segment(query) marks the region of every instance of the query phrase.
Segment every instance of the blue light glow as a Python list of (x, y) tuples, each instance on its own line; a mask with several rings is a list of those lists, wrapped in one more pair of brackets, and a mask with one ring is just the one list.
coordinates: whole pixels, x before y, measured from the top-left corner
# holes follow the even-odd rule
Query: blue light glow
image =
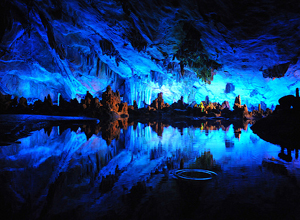
[[(143, 164), (148, 162), (152, 150), (162, 148), (160, 158), (173, 157), (179, 151), (187, 155), (192, 160), (198, 155), (205, 151), (210, 151), (217, 162), (221, 164), (223, 169), (228, 169), (234, 166), (247, 166), (255, 164), (260, 164), (264, 158), (278, 158), (279, 147), (264, 141), (259, 138), (249, 129), (243, 130), (239, 138), (236, 138), (232, 125), (225, 133), (222, 129), (209, 131), (190, 127), (179, 130), (170, 126), (163, 128), (162, 136), (159, 136), (150, 126), (138, 125), (135, 131), (131, 125), (128, 129), (123, 131), (125, 135), (125, 139), (120, 141), (125, 141), (126, 150), (122, 154), (128, 155), (124, 161), (119, 157), (113, 159), (116, 155), (111, 159), (118, 161), (112, 162), (122, 167), (127, 166), (128, 158), (133, 157), (136, 164)], [(111, 146), (107, 146), (106, 141), (99, 136), (93, 135), (88, 141), (85, 135), (80, 129), (76, 132), (72, 132), (68, 129), (59, 135), (59, 128), (54, 126), (49, 137), (44, 130), (36, 131), (29, 137), (20, 139), (21, 143), (2, 148), (1, 155), (2, 160), (14, 161), (19, 164), (21, 160), (29, 167), (37, 167), (51, 157), (58, 157), (66, 153), (68, 154), (69, 160), (73, 159), (77, 160), (97, 152), (103, 157), (113, 149), (117, 148), (119, 141), (112, 141)], [(231, 142), (232, 149), (226, 149), (226, 141)], [(65, 169), (67, 169), (68, 163), (66, 160)], [(231, 162), (228, 162), (229, 157)]]
[[(73, 17), (74, 21), (54, 19), (48, 27), (44, 27), (41, 16), (34, 11), (29, 11), (31, 18), (31, 28), (29, 36), (18, 21), (13, 22), (13, 28), (5, 33), (3, 37), (3, 45), (9, 49), (0, 59), (0, 86), (3, 93), (15, 96), (42, 100), (49, 94), (55, 103), (60, 92), (66, 100), (75, 98), (79, 100), (89, 91), (92, 95), (100, 97), (107, 85), (111, 85), (113, 90), (119, 90), (123, 100), (132, 105), (135, 99), (139, 107), (143, 107), (144, 103), (149, 104), (156, 98), (158, 93), (163, 92), (165, 102), (171, 104), (182, 96), (187, 104), (195, 101), (199, 104), (207, 95), (212, 102), (228, 101), (232, 107), (236, 96), (241, 95), (242, 104), (257, 106), (262, 101), (270, 108), (273, 103), (274, 107), (280, 97), (295, 93), (295, 88), (300, 87), (299, 62), (290, 65), (284, 77), (275, 80), (263, 78), (262, 69), (282, 63), (288, 62), (293, 54), (280, 55), (281, 50), (272, 43), (277, 37), (267, 33), (259, 39), (251, 39), (238, 41), (231, 39), (234, 45), (243, 45), (234, 49), (226, 42), (215, 27), (205, 23), (196, 23), (197, 27), (203, 36), (202, 43), (209, 56), (222, 64), (222, 68), (216, 71), (211, 84), (207, 84), (201, 81), (190, 68), (185, 67), (185, 75), (181, 77), (178, 59), (174, 57), (182, 37), (172, 16), (164, 13), (155, 12), (158, 20), (167, 20), (171, 23), (158, 22), (158, 27), (153, 26), (152, 29), (161, 31), (155, 40), (143, 31), (142, 25), (136, 19), (135, 24), (149, 45), (144, 50), (138, 51), (123, 36), (127, 36), (126, 30), (132, 28), (119, 19), (125, 16), (121, 6), (112, 2), (101, 9), (105, 16), (101, 20), (97, 11), (87, 5), (88, 9), (84, 9), (79, 1), (69, 1), (62, 5), (64, 12)], [(48, 38), (48, 28), (52, 28), (56, 47), (50, 44), (51, 39)], [(226, 83), (230, 83), (236, 88), (233, 92), (225, 93)], [(297, 24), (297, 19), (290, 19), (290, 24)], [(101, 47), (98, 41), (110, 43)], [(52, 16), (45, 11), (44, 17)], [(23, 6), (16, 1), (17, 8)], [(167, 69), (168, 62), (173, 67)], [(297, 50), (293, 47), (289, 47), (292, 51)], [(121, 17), (116, 18), (112, 13)], [(163, 37), (159, 35), (165, 33)], [(167, 52), (168, 56), (163, 55)], [(163, 39), (163, 43), (159, 41)]]
[[(172, 161), (173, 169), (178, 169), (183, 158), (185, 168), (192, 166), (199, 157), (209, 152), (214, 163), (219, 167), (217, 173), (221, 171), (224, 179), (227, 174), (227, 183), (223, 186), (229, 193), (231, 188), (243, 189), (244, 181), (235, 181), (231, 178), (240, 178), (240, 175), (249, 175), (259, 181), (263, 174), (258, 168), (262, 166), (264, 162), (277, 163), (294, 175), (296, 170), (300, 168), (300, 162), (295, 152), (290, 153), (293, 159), (293, 163), (286, 163), (277, 156), (281, 151), (280, 147), (261, 140), (248, 127), (235, 134), (232, 126), (221, 129), (203, 124), (200, 128), (189, 127), (180, 129), (169, 126), (159, 128), (163, 130), (160, 136), (154, 129), (157, 125), (149, 126), (139, 124), (135, 127), (131, 126), (121, 131), (119, 140), (113, 140), (109, 146), (105, 140), (98, 135), (92, 135), (88, 140), (80, 128), (75, 132), (69, 129), (59, 132), (60, 127), (54, 127), (49, 131), (42, 130), (33, 132), (31, 136), (18, 140), (22, 143), (16, 143), (9, 146), (0, 147), (0, 173), (11, 172), (16, 175), (6, 176), (13, 185), (9, 186), (15, 191), (20, 192), (18, 196), (26, 198), (28, 193), (34, 198), (39, 198), (32, 201), (35, 207), (39, 207), (41, 201), (45, 201), (50, 185), (65, 187), (63, 191), (56, 191), (55, 203), (51, 209), (61, 210), (61, 203), (68, 204), (68, 206), (93, 204), (99, 213), (109, 210), (112, 204), (117, 207), (124, 193), (129, 193), (131, 189), (140, 182), (145, 182), (148, 187), (155, 187), (159, 183), (152, 179), (148, 184), (147, 180), (151, 178), (154, 172), (161, 172), (166, 166), (166, 161)], [(102, 183), (112, 178), (114, 181), (108, 193), (100, 189), (107, 189)], [(59, 181), (63, 176), (67, 177), (63, 183)], [(214, 130), (204, 130), (209, 128)]]

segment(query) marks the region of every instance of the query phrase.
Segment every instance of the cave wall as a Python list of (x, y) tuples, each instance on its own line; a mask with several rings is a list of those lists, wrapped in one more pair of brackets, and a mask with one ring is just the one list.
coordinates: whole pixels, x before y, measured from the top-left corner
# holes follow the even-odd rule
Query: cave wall
[[(203, 101), (208, 94), (211, 101), (233, 101), (235, 96), (241, 95), (243, 103), (256, 105), (262, 101), (269, 106), (277, 104), (277, 100), (284, 95), (295, 93), (295, 88), (299, 86), (299, 65), (300, 27), (299, 4), (292, 0), (288, 2), (262, 0), (254, 2), (246, 0), (240, 1), (196, 1), (192, 0), (180, 1), (156, 1), (88, 0), (40, 1), (15, 0), (0, 2), (0, 93), (26, 97), (31, 100), (42, 99), (49, 93), (55, 102), (60, 92), (66, 99), (83, 97), (87, 91), (96, 96), (100, 96), (108, 84), (114, 90), (119, 89), (124, 101), (131, 103), (136, 99), (140, 107), (145, 103), (149, 104), (159, 92), (163, 92), (165, 101), (171, 103), (178, 100), (182, 94), (186, 103)], [(232, 85), (230, 90), (226, 89), (228, 84)]]

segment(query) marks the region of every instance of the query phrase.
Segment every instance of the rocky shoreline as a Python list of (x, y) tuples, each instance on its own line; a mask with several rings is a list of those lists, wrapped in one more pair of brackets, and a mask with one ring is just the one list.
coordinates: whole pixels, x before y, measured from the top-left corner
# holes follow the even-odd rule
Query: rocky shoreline
[[(272, 113), (270, 109), (263, 111), (262, 109), (249, 111), (246, 105), (242, 105), (240, 96), (236, 97), (232, 111), (229, 105), (229, 101), (225, 101), (221, 104), (216, 102), (212, 103), (207, 100), (198, 104), (194, 102), (191, 104), (184, 103), (182, 96), (180, 100), (170, 105), (164, 102), (163, 93), (159, 93), (157, 97), (150, 105), (146, 105), (142, 108), (138, 108), (136, 101), (131, 105), (121, 101), (120, 95), (118, 91), (114, 92), (109, 85), (106, 90), (102, 95), (102, 100), (92, 96), (88, 91), (85, 97), (80, 103), (75, 99), (67, 101), (60, 96), (58, 105), (53, 104), (50, 94), (42, 101), (40, 100), (28, 105), (26, 99), (22, 97), (19, 99), (10, 95), (4, 95), (0, 94), (0, 114), (1, 129), (0, 133), (1, 141), (0, 145), (8, 145), (23, 137), (30, 135), (30, 132), (44, 128), (46, 130), (52, 126), (73, 127), (75, 131), (79, 126), (86, 133), (87, 139), (94, 134), (98, 134), (101, 130), (103, 138), (109, 143), (120, 135), (120, 129), (125, 129), (131, 125), (135, 126), (139, 123), (151, 125), (158, 134), (162, 133), (163, 127), (172, 126), (180, 129), (190, 126), (211, 130), (221, 128), (226, 131), (232, 123), (237, 135), (250, 124)], [(76, 116), (72, 119), (67, 119), (65, 116)], [(59, 116), (64, 116), (63, 118), (59, 118)]]
[[(1, 129), (0, 133), (1, 141), (0, 145), (8, 145), (23, 137), (30, 135), (30, 132), (44, 128), (45, 129), (55, 126), (77, 129), (80, 127), (86, 133), (87, 139), (94, 134), (98, 134), (101, 130), (103, 138), (109, 143), (120, 135), (120, 129), (125, 129), (131, 125), (135, 126), (139, 123), (146, 124), (152, 126), (157, 133), (161, 134), (164, 127), (172, 126), (180, 129), (190, 126), (201, 128), (208, 130), (215, 129), (228, 129), (231, 124), (233, 124), (236, 135), (240, 134), (242, 129), (246, 129), (248, 125), (272, 113), (270, 109), (263, 111), (262, 109), (249, 111), (246, 105), (242, 105), (240, 96), (236, 97), (232, 111), (229, 105), (229, 101), (225, 101), (221, 104), (216, 102), (212, 103), (207, 100), (198, 104), (195, 102), (191, 104), (184, 103), (183, 97), (179, 100), (171, 105), (164, 103), (163, 94), (159, 93), (157, 97), (150, 105), (146, 105), (142, 108), (138, 108), (137, 103), (134, 101), (133, 105), (129, 105), (125, 102), (121, 102), (119, 91), (114, 92), (109, 85), (106, 90), (102, 95), (102, 100), (96, 97), (94, 98), (88, 91), (85, 97), (80, 103), (75, 99), (67, 101), (60, 96), (58, 105), (53, 104), (51, 96), (45, 97), (44, 101), (39, 100), (32, 104), (28, 105), (26, 99), (22, 97), (18, 100), (17, 96), (13, 100), (11, 95), (4, 95), (0, 94), (0, 114)], [(71, 119), (66, 118), (66, 116), (76, 116)], [(63, 115), (63, 119), (58, 117)]]
[(149, 105), (145, 104), (144, 108), (139, 108), (135, 100), (133, 106), (121, 101), (120, 93), (118, 91), (114, 92), (109, 85), (106, 90), (102, 95), (102, 100), (96, 97), (94, 97), (87, 91), (85, 98), (80, 100), (80, 104), (76, 98), (69, 101), (67, 101), (60, 95), (58, 105), (54, 105), (50, 96), (45, 97), (43, 103), (40, 99), (29, 105), (28, 106), (26, 98), (22, 97), (19, 100), (18, 97), (10, 98), (13, 96), (0, 94), (0, 114), (31, 114), (46, 115), (69, 116), (85, 116), (99, 119), (102, 121), (110, 122), (122, 118), (130, 118), (130, 120), (144, 120), (161, 119), (176, 118), (180, 120), (186, 119), (186, 117), (200, 117), (201, 119), (210, 118), (216, 118), (220, 119), (225, 118), (230, 119), (253, 120), (261, 119), (272, 113), (272, 110), (268, 109), (264, 112), (259, 106), (258, 110), (249, 111), (246, 105), (241, 103), (241, 97), (237, 95), (232, 111), (228, 101), (224, 101), (222, 104), (215, 102), (210, 102), (206, 100), (199, 103), (194, 102), (190, 104), (184, 103), (183, 98), (172, 104), (165, 103), (163, 97), (163, 93), (159, 93), (156, 99)]
[(257, 134), (261, 138), (271, 143), (276, 144), (289, 149), (299, 148), (300, 136), (300, 132), (299, 128), (300, 122), (300, 114), (299, 116), (300, 109), (300, 105), (299, 90), (297, 87), (296, 92), (296, 96), (292, 95), (288, 95), (283, 97), (279, 99), (279, 105), (277, 105), (273, 113), (262, 119), (256, 122), (251, 128), (255, 134)]

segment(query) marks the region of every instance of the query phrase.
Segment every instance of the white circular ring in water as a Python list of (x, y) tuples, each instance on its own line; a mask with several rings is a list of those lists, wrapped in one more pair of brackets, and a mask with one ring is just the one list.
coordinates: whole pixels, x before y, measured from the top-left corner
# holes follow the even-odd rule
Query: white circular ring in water
[[(218, 174), (212, 171), (199, 169), (180, 169), (182, 170), (178, 170), (175, 172), (175, 176), (180, 179), (184, 180), (199, 181), (210, 180), (215, 176)], [(186, 173), (201, 173), (206, 174), (210, 177), (205, 177), (201, 178), (191, 177), (184, 175)]]

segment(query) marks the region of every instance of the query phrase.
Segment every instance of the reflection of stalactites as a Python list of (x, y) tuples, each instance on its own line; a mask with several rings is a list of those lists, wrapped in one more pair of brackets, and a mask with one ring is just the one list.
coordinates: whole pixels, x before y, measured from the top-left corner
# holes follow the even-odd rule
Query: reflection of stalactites
[(59, 132), (60, 130), (60, 134), (62, 134), (67, 130), (70, 128), (67, 126), (60, 125)]
[[(288, 161), (286, 162), (290, 162), (292, 161), (292, 157), (291, 152), (292, 147), (286, 146), (281, 146), (281, 151), (278, 155), (280, 159), (281, 158), (283, 160)], [(285, 151), (285, 147), (287, 150), (287, 154), (285, 154), (284, 149)]]
[(44, 130), (46, 134), (47, 132), (48, 137), (49, 137), (52, 131), (53, 127), (51, 126), (49, 127), (45, 127)]
[(183, 135), (183, 127), (180, 127), (179, 130), (182, 137)]
[(155, 124), (151, 125), (152, 129), (156, 132), (159, 137), (162, 137), (163, 132), (164, 128), (165, 125), (163, 123), (159, 122), (156, 122), (158, 123), (153, 123)]
[(274, 173), (284, 175), (286, 175), (284, 176), (288, 175), (288, 171), (287, 168), (283, 162), (274, 158), (270, 158), (272, 159), (264, 159), (262, 162), (262, 166), (271, 171)]
[(88, 141), (93, 134), (91, 130), (90, 126), (88, 126), (84, 125), (83, 128), (83, 130), (87, 138)]
[(209, 132), (210, 131), (206, 129), (205, 131), (205, 135), (208, 136)]
[(154, 149), (151, 149), (150, 154), (150, 160), (153, 160), (159, 158), (162, 154), (162, 146), (159, 146), (159, 144), (157, 150), (155, 146)]
[(226, 126), (222, 125), (221, 127), (224, 132), (225, 130), (225, 132), (229, 131), (230, 126)]
[(200, 130), (204, 130), (204, 123), (201, 123)]
[[(115, 183), (117, 182), (121, 175), (124, 170), (120, 170), (118, 165), (116, 165), (115, 172), (113, 175), (110, 171), (108, 175), (102, 177), (99, 187), (99, 191), (102, 193), (106, 193), (112, 190)], [(129, 190), (125, 187), (124, 183), (122, 186), (123, 190)]]
[(161, 141), (159, 141), (158, 148), (159, 155), (160, 153), (161, 155), (163, 150), (162, 149), (162, 145)]
[(126, 118), (122, 120), (117, 121), (119, 122), (120, 129), (121, 128), (127, 130), (128, 126), (128, 118)]
[(184, 66), (183, 62), (180, 62), (180, 66), (181, 76), (184, 76), (185, 71), (184, 70)]
[(52, 207), (55, 202), (58, 201), (63, 197), (65, 188), (67, 184), (67, 173), (65, 172), (61, 172), (54, 182), (49, 185), (49, 188), (48, 193), (46, 199), (46, 204), (41, 212), (40, 217), (43, 219), (47, 214)]
[(106, 155), (105, 153), (105, 164), (109, 164), (107, 163), (113, 158), (111, 153), (109, 150)]
[(101, 130), (101, 126), (99, 124), (93, 125), (95, 124), (92, 124), (88, 125), (82, 125), (81, 128), (81, 132), (82, 130), (85, 134), (87, 138), (88, 141), (92, 136), (94, 133), (95, 135), (99, 134), (100, 130)]
[(206, 152), (202, 152), (200, 157), (197, 157), (195, 162), (190, 165), (189, 164), (189, 168), (198, 169), (207, 169), (214, 170), (218, 168), (216, 164), (216, 162), (213, 158), (213, 156), (210, 151), (204, 151)]
[(251, 122), (247, 121), (244, 121), (243, 124), (243, 130), (247, 131), (248, 127), (248, 124)]
[(102, 137), (106, 142), (108, 146), (109, 146), (114, 139), (118, 140), (120, 136), (120, 130), (123, 129), (127, 129), (128, 125), (128, 120), (126, 117), (125, 119), (119, 120), (117, 120), (108, 124), (103, 125), (102, 130), (101, 128), (102, 133)]
[(226, 149), (231, 148), (235, 147), (234, 146), (234, 142), (233, 142), (230, 140), (225, 140), (225, 145)]
[(96, 163), (97, 171), (99, 174), (101, 167), (101, 162), (99, 152), (96, 152), (95, 155), (96, 159)]
[(101, 130), (102, 132), (102, 137), (106, 142), (106, 143), (108, 147), (111, 143), (111, 141), (115, 139), (118, 140), (120, 136), (120, 126), (119, 121), (115, 121), (103, 126)]
[(236, 138), (240, 139), (241, 133), (241, 128), (237, 128), (239, 129), (234, 129), (235, 138)]
[(214, 121), (206, 121), (202, 123), (201, 122), (200, 129), (202, 130), (209, 131), (214, 130), (218, 130), (222, 127), (222, 123), (221, 120), (218, 120)]

